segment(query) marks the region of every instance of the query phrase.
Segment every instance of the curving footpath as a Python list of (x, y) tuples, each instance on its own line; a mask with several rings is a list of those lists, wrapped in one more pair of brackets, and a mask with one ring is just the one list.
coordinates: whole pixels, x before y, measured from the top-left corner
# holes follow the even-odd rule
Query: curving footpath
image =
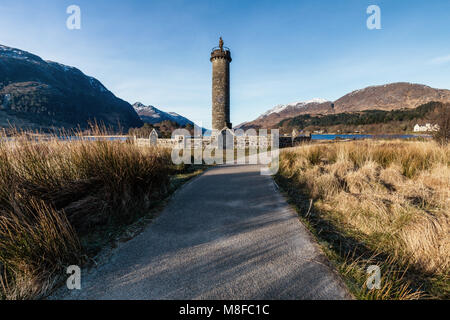
[(240, 166), (221, 166), (213, 168), (185, 185), (175, 194), (160, 216), (137, 237), (119, 246), (107, 263), (82, 276), (82, 290), (67, 291), (64, 287), (62, 298), (67, 299), (352, 299), (341, 279), (331, 267), (308, 231), (300, 222), (295, 212), (276, 189), (271, 177), (260, 175), (259, 167), (255, 165)]

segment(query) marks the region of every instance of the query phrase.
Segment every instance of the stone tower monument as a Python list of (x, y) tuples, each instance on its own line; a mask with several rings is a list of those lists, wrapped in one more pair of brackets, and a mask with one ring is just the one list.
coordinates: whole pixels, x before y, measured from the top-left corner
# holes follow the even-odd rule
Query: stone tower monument
[(221, 130), (225, 128), (232, 128), (232, 124), (230, 122), (230, 71), (229, 67), (231, 60), (231, 53), (229, 49), (223, 46), (223, 41), (220, 37), (219, 46), (212, 49), (210, 60), (213, 68), (212, 73), (212, 129)]

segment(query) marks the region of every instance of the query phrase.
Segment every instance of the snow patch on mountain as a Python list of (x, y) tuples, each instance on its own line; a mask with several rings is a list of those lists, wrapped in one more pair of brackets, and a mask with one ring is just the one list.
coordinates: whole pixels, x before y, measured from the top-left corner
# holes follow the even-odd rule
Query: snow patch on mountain
[(20, 60), (24, 60), (35, 63), (40, 63), (44, 61), (39, 57), (35, 55), (25, 51), (14, 48), (9, 47), (2, 45), (0, 45), (0, 55), (1, 57), (12, 58)]
[(296, 102), (283, 105), (278, 105), (261, 115), (258, 119), (260, 119), (268, 116), (274, 113), (280, 113), (285, 110), (289, 108), (299, 109), (307, 107), (310, 104), (319, 104), (323, 103), (328, 102), (328, 100), (319, 98), (314, 98), (314, 99), (303, 101)]
[(92, 77), (88, 77), (91, 85), (93, 87), (100, 90), (102, 92), (107, 92), (108, 90), (96, 79)]
[(0, 53), (2, 56), (15, 58), (20, 59), (28, 59), (28, 56), (26, 52), (16, 49), (0, 45)]
[[(48, 63), (48, 64), (61, 69), (65, 71), (65, 72), (74, 71), (81, 72), (81, 71), (74, 67), (73, 67), (56, 62), (54, 61), (48, 60), (44, 62)], [(92, 78), (91, 76), (90, 78)]]
[(184, 126), (187, 124), (193, 124), (193, 122), (186, 118), (174, 112), (165, 112), (151, 105), (147, 106), (137, 101), (133, 106), (135, 110), (142, 120), (143, 121), (152, 124), (159, 123), (166, 120), (174, 121), (180, 125)]

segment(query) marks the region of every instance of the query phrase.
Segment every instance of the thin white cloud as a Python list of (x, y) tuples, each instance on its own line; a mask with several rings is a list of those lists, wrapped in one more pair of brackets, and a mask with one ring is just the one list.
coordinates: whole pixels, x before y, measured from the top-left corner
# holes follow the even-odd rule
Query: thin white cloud
[(442, 64), (449, 63), (450, 61), (450, 55), (447, 55), (445, 56), (436, 57), (428, 61), (432, 64)]

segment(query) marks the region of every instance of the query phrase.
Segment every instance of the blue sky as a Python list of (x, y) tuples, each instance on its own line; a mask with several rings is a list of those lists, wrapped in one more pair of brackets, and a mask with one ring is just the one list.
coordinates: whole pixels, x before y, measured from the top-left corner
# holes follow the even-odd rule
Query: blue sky
[[(408, 0), (370, 1), (360, 0), (322, 1), (256, 0), (165, 0), (161, 1), (63, 0), (0, 0), (0, 43), (32, 52), (44, 58), (77, 67), (85, 73), (98, 79), (117, 96), (131, 103), (138, 101), (156, 106), (165, 111), (175, 111), (207, 127), (211, 127), (211, 64), (209, 60), (210, 49), (217, 45), (219, 36), (223, 36), (226, 46), (231, 47), (233, 60), (231, 67), (231, 119), (234, 124), (253, 119), (275, 105), (316, 98), (336, 99), (349, 92), (367, 86), (399, 81), (422, 83), (433, 87), (450, 89), (450, 0), (413, 1)], [(67, 30), (66, 25), (66, 8), (73, 4), (81, 7), (81, 30)], [(370, 30), (366, 27), (367, 7), (374, 4), (381, 8), (381, 30)]]

